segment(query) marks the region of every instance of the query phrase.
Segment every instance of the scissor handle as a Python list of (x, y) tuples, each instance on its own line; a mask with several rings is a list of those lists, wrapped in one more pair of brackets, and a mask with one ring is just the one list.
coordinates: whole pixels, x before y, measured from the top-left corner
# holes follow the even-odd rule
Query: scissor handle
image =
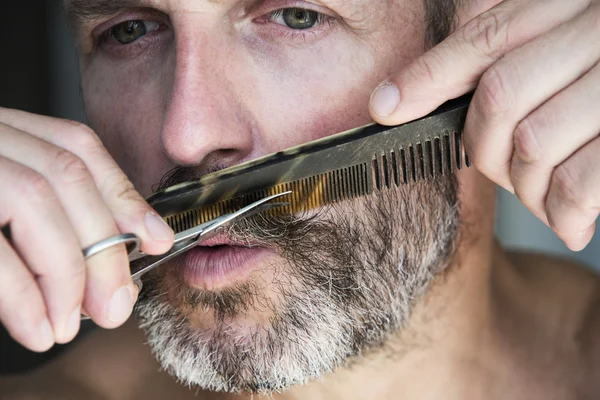
[(116, 246), (122, 244), (126, 245), (128, 254), (138, 251), (141, 243), (140, 239), (136, 235), (132, 233), (126, 233), (115, 236), (106, 239), (91, 245), (83, 250), (83, 254), (85, 259), (87, 259), (111, 247)]
[[(122, 244), (126, 245), (128, 254), (132, 254), (134, 252), (138, 252), (141, 242), (137, 235), (131, 233), (127, 233), (111, 237), (91, 245), (83, 250), (84, 259), (87, 259), (111, 247)], [(81, 314), (81, 320), (90, 320), (88, 316)]]

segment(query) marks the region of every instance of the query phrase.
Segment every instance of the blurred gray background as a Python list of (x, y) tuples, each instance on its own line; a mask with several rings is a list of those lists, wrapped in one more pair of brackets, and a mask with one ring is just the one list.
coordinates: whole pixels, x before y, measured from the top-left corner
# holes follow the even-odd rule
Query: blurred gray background
[[(79, 91), (77, 60), (61, 8), (61, 2), (56, 0), (19, 1), (21, 2), (5, 1), (0, 6), (0, 15), (7, 16), (0, 25), (0, 106), (76, 120), (85, 122)], [(515, 196), (499, 189), (496, 216), (496, 232), (501, 242), (507, 247), (539, 251), (577, 260), (600, 272), (600, 235), (598, 232), (593, 241), (584, 251), (577, 253), (570, 252), (554, 234), (519, 203)], [(51, 353), (39, 355), (28, 352), (16, 345), (0, 327), (0, 374), (26, 370), (64, 350), (65, 346), (57, 346)], [(86, 325), (82, 335), (94, 327)]]

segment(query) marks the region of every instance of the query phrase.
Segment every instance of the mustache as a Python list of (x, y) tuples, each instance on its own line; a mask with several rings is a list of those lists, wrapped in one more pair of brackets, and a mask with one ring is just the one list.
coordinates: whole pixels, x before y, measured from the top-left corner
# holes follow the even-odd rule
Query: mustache
[(224, 233), (226, 237), (236, 242), (246, 243), (250, 246), (257, 245), (278, 249), (285, 248), (291, 245), (297, 246), (306, 242), (306, 238), (315, 232), (317, 227), (324, 228), (322, 216), (327, 212), (326, 209), (322, 209), (309, 215), (307, 213), (293, 214), (283, 214), (266, 212), (253, 215), (235, 222), (228, 227)]
[(228, 166), (221, 164), (213, 164), (201, 172), (198, 167), (187, 167), (179, 166), (175, 167), (166, 173), (160, 180), (160, 181), (152, 186), (153, 193), (159, 192), (169, 188), (183, 183), (194, 182), (200, 180), (204, 176), (227, 168)]
[[(301, 242), (310, 231), (314, 230), (314, 223), (325, 210), (330, 207), (325, 208), (309, 216), (304, 213), (293, 215), (285, 215), (272, 212), (256, 214), (232, 223), (223, 233), (228, 239), (238, 242), (246, 243), (250, 246), (258, 244), (270, 247), (280, 248), (291, 242)], [(178, 166), (168, 171), (152, 189), (154, 193), (158, 192), (179, 184), (197, 181), (204, 176), (227, 168), (228, 166), (221, 164), (213, 164), (201, 173), (198, 168)]]

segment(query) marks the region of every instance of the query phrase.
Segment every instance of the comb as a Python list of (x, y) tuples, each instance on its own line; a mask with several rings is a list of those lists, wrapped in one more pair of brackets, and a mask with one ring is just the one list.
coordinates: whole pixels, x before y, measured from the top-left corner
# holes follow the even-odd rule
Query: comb
[(269, 212), (296, 213), (366, 195), (389, 188), (449, 174), (470, 166), (470, 161), (464, 150), (462, 132), (472, 94), (445, 103), (426, 117), (401, 125), (392, 127), (373, 124), (330, 136), (207, 175), (197, 181), (180, 184), (156, 193), (148, 198), (149, 203), (177, 233), (239, 209), (261, 198), (288, 191), (293, 192), (280, 200), (290, 204)]

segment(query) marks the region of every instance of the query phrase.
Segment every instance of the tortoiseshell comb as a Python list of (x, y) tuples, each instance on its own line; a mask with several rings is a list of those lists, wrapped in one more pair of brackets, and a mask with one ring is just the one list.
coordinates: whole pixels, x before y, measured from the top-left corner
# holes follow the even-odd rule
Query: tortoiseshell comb
[(148, 202), (177, 233), (191, 228), (225, 214), (233, 212), (261, 198), (289, 191), (293, 193), (281, 198), (288, 206), (278, 208), (276, 212), (295, 213), (349, 199), (370, 194), (374, 191), (451, 173), (470, 165), (468, 157), (463, 150), (462, 131), (471, 98), (470, 94), (446, 103), (426, 117), (398, 126), (390, 127), (373, 124), (327, 137), (204, 176), (199, 181), (177, 185), (150, 196)]

